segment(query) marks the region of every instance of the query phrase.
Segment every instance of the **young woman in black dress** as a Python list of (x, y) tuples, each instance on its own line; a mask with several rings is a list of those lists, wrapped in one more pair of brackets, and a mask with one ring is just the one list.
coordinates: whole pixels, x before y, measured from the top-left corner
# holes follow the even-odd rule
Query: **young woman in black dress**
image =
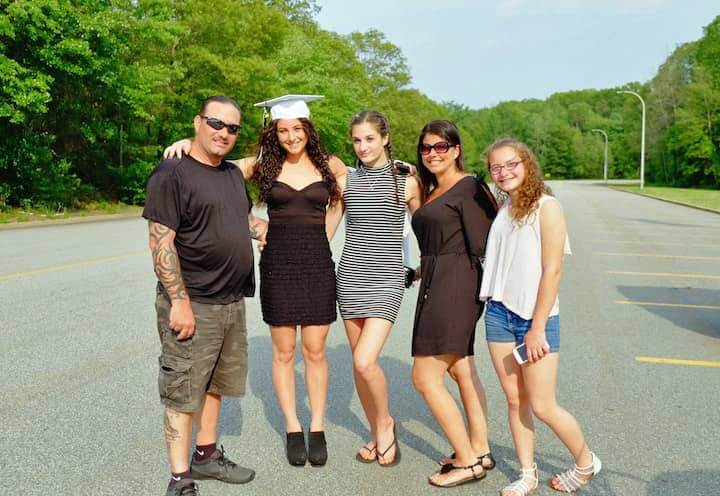
[[(285, 419), (287, 459), (291, 465), (303, 466), (309, 460), (312, 465), (325, 465), (327, 458), (324, 425), (328, 386), (328, 365), (326, 351), (326, 340), (330, 323), (336, 320), (336, 292), (335, 271), (328, 240), (335, 230), (326, 223), (326, 215), (332, 215), (340, 200), (338, 180), (346, 174), (346, 168), (341, 161), (323, 150), (305, 102), (318, 98), (290, 95), (258, 104), (271, 109), (271, 123), (261, 132), (259, 157), (247, 157), (235, 162), (247, 179), (251, 179), (258, 187), (260, 202), (267, 204), (269, 220), (266, 245), (260, 261), (260, 291), (263, 319), (270, 327), (272, 342), (272, 377), (277, 399)], [(303, 428), (297, 415), (294, 370), (294, 361), (298, 326), (300, 327), (306, 378), (311, 411), (308, 445), (306, 450)], [(189, 140), (183, 140), (174, 144), (164, 152), (166, 157), (189, 149)]]
[[(473, 362), (475, 327), (484, 307), (478, 298), (482, 272), (480, 261), (484, 255), (486, 239), (497, 208), (485, 183), (464, 172), (462, 146), (457, 128), (449, 121), (432, 121), (423, 128), (418, 141), (418, 168), (424, 190), (424, 204), (413, 214), (412, 225), (421, 250), (421, 279), (412, 338), (413, 381), (448, 438), (455, 453), (440, 461), (442, 469), (428, 478), (431, 485), (448, 487), (483, 478), (495, 465), (488, 443), (485, 393)], [(461, 412), (444, 384), (444, 377), (447, 372), (458, 385), (469, 429), (468, 435)]]

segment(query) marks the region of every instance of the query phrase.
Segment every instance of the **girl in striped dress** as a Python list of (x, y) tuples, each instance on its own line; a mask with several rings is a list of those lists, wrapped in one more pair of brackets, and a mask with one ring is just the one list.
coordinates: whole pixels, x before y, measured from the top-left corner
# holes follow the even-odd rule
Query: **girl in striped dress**
[(338, 180), (346, 217), (346, 240), (337, 271), (337, 297), (353, 357), (353, 366), (356, 389), (370, 426), (372, 438), (357, 453), (356, 458), (363, 463), (377, 462), (383, 466), (396, 465), (400, 459), (400, 452), (395, 433), (395, 420), (389, 415), (387, 381), (378, 360), (380, 352), (389, 334), (399, 310), (405, 287), (405, 278), (403, 264), (403, 230), (406, 209), (412, 213), (420, 205), (421, 191), (418, 180), (408, 173), (413, 168), (393, 159), (388, 122), (384, 115), (374, 110), (366, 110), (354, 116), (349, 127), (354, 149), (358, 157), (357, 168)]

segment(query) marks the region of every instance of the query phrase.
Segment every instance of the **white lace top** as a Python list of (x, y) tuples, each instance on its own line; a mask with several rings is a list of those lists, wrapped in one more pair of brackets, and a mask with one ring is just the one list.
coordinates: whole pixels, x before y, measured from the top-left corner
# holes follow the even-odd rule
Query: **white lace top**
[[(509, 212), (510, 200), (508, 199), (500, 208), (491, 228), (487, 243), (484, 270), (480, 293), (480, 300), (493, 300), (501, 302), (511, 311), (528, 320), (533, 317), (542, 271), (542, 253), (540, 223), (540, 210), (547, 201), (559, 201), (552, 196), (544, 194), (539, 200), (538, 208), (526, 218), (524, 222), (513, 222)], [(559, 303), (557, 297), (549, 316), (559, 315)], [(564, 254), (571, 254), (569, 242), (566, 234)]]

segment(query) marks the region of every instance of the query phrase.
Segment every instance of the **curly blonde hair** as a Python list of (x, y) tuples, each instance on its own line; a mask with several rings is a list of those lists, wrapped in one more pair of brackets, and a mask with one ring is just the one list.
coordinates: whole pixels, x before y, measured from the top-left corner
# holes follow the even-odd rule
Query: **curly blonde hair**
[[(544, 183), (539, 163), (534, 154), (526, 144), (513, 138), (500, 138), (486, 148), (485, 153), (486, 166), (490, 172), (490, 155), (496, 150), (503, 148), (511, 148), (516, 152), (526, 171), (526, 177), (519, 189), (517, 199), (513, 201), (510, 210), (511, 218), (518, 223), (523, 223), (538, 208), (538, 201), (543, 194), (553, 195), (552, 190)], [(503, 202), (508, 196), (507, 192), (499, 191), (499, 197)]]

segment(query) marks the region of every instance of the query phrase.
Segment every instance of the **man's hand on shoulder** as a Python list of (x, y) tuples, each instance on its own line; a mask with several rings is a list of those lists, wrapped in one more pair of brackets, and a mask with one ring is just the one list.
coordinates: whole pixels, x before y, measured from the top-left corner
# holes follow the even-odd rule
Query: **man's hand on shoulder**
[(189, 154), (193, 142), (189, 139), (183, 139), (175, 142), (164, 150), (163, 155), (164, 159), (175, 158), (181, 158), (185, 154)]

